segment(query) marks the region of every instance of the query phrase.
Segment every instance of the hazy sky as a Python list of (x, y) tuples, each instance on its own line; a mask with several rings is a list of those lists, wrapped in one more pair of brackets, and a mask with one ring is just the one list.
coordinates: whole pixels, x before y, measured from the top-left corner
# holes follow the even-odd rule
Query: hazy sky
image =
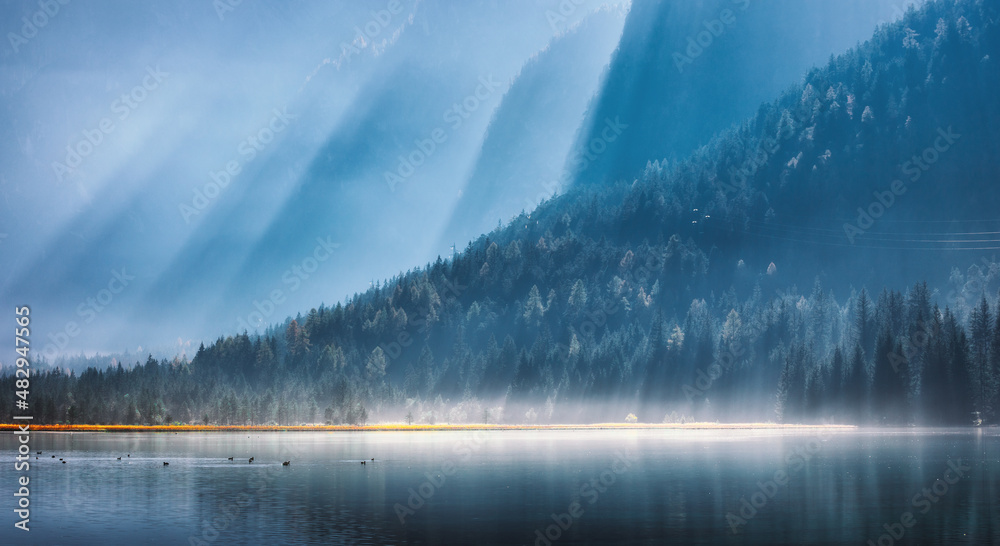
[[(577, 63), (591, 74), (564, 92), (567, 107), (548, 117), (549, 108), (533, 108), (552, 137), (520, 146), (528, 161), (559, 165), (585, 117), (589, 98), (600, 92), (600, 68), (610, 62), (629, 7), (627, 3), (590, 0), (488, 2), (396, 0), (361, 2), (260, 2), (228, 0), (59, 2), (0, 2), (0, 143), (0, 309), (32, 305), (35, 349), (50, 353), (136, 350), (178, 351), (202, 341), (271, 323), (368, 288), (370, 283), (449, 254), (441, 238), (477, 165), (487, 130), (505, 95), (528, 61), (549, 54), (548, 63)], [(596, 45), (579, 49), (549, 47), (589, 18)], [(558, 69), (547, 81), (536, 72), (519, 101), (561, 90)], [(884, 1), (879, 19), (892, 20), (909, 1)], [(538, 192), (510, 200), (513, 214)], [(868, 27), (844, 30), (867, 37), (877, 20)]]

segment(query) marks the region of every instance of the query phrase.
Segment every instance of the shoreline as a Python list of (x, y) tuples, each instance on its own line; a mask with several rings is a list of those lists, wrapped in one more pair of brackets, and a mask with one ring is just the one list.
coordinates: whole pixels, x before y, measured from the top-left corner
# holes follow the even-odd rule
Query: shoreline
[[(583, 424), (535, 425), (444, 424), (436, 425), (390, 424), (356, 425), (235, 425), (231, 426), (211, 425), (31, 425), (31, 432), (100, 432), (104, 433), (125, 432), (244, 432), (248, 431), (267, 432), (401, 432), (442, 431), (571, 430), (779, 430), (857, 430), (857, 425), (741, 423), (635, 424), (609, 423)], [(0, 424), (0, 431), (18, 431), (18, 424)]]

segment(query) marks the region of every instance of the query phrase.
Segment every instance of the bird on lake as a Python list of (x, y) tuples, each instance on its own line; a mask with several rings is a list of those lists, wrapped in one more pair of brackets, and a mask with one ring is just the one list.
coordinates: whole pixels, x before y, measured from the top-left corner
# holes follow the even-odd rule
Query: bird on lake
[(117, 460), (120, 461), (121, 459), (120, 455), (118, 458), (117, 456)]
[(248, 463), (252, 463), (254, 461), (254, 457), (251, 457), (248, 461)]
[(54, 454), (53, 456), (52, 454), (51, 458), (55, 458)]
[(228, 457), (229, 462), (230, 461), (233, 461), (234, 459), (234, 457)]
[(37, 451), (36, 454), (41, 455), (42, 453), (42, 451)]
[(61, 460), (62, 464), (66, 464), (66, 461), (63, 460), (62, 462)]
[(367, 463), (365, 461), (361, 461), (361, 464), (364, 465)]
[(169, 466), (169, 463), (167, 462), (163, 462), (163, 466)]
[(290, 461), (286, 461), (281, 464), (284, 466), (288, 466), (290, 465)]

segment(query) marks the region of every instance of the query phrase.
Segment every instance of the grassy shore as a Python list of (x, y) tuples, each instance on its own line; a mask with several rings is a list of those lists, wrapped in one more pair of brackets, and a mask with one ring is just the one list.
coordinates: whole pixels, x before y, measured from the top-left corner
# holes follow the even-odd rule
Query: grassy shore
[[(501, 425), (479, 424), (414, 424), (392, 423), (355, 426), (348, 425), (250, 426), (178, 425), (147, 426), (135, 425), (31, 425), (31, 432), (217, 432), (268, 431), (425, 431), (526, 430), (801, 430), (819, 429), (850, 430), (857, 428), (852, 425), (813, 425), (758, 423), (721, 423), (707, 422), (682, 424), (606, 423), (562, 425)], [(18, 424), (0, 424), (0, 431), (18, 431)]]

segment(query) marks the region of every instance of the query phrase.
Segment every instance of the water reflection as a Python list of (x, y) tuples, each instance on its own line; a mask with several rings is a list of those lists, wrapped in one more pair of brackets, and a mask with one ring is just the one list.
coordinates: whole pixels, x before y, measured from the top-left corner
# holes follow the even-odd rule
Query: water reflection
[[(660, 544), (934, 544), (999, 544), (998, 429), (951, 430), (872, 430), (821, 434), (766, 431), (548, 431), (377, 433), (160, 434), (37, 434), (32, 441), (45, 454), (32, 462), (32, 540), (39, 543), (102, 544), (123, 542), (205, 544), (343, 543), (348, 544)], [(0, 534), (2, 544), (22, 538), (7, 526)], [(13, 435), (2, 436), (0, 449), (14, 449)], [(5, 464), (0, 479), (12, 484), (16, 477)]]

